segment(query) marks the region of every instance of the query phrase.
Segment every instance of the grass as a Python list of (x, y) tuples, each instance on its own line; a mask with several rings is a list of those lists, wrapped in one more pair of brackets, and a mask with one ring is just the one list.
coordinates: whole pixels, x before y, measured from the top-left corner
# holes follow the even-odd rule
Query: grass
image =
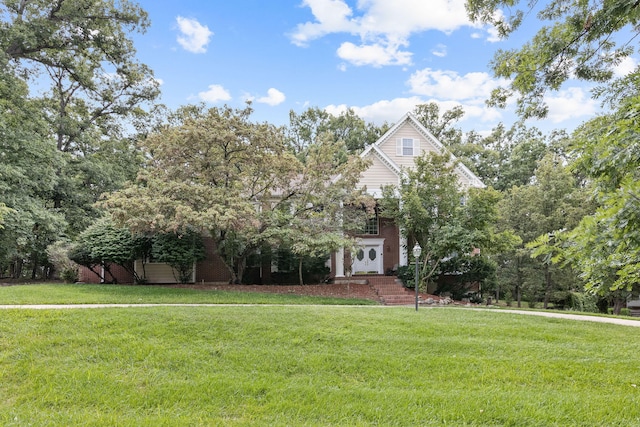
[(0, 425), (133, 425), (140, 426), (225, 425), (324, 426), (328, 425), (583, 426), (640, 426), (640, 328), (459, 309), (435, 309), (385, 308), (309, 306), (111, 308), (96, 310), (0, 310)]
[(278, 294), (189, 289), (157, 286), (129, 285), (45, 284), (10, 286), (0, 287), (0, 305), (27, 304), (68, 304), (163, 303), (197, 303), (230, 304), (320, 304), (345, 305), (376, 305), (375, 301), (351, 298), (315, 297), (291, 294)]

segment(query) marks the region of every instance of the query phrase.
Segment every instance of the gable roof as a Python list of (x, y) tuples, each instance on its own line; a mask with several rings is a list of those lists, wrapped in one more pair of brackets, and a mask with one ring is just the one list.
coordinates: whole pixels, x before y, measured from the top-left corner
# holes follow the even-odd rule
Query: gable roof
[[(373, 144), (367, 147), (360, 155), (363, 158), (371, 154), (375, 155), (392, 171), (399, 177), (402, 172), (402, 168), (383, 152), (380, 146), (392, 138), (395, 133), (406, 123), (410, 124), (417, 132), (424, 136), (426, 141), (431, 144), (438, 153), (448, 152), (448, 150), (425, 126), (421, 124), (414, 114), (408, 112), (398, 121), (383, 135)], [(484, 188), (485, 186), (478, 176), (473, 173), (470, 169), (460, 162), (458, 162), (455, 170), (468, 178), (471, 186)], [(452, 159), (457, 160), (457, 158), (451, 153)]]

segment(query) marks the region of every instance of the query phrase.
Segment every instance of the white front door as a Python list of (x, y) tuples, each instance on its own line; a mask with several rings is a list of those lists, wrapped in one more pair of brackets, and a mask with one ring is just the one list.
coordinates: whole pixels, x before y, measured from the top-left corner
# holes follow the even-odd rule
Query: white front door
[(362, 240), (353, 259), (352, 270), (353, 274), (383, 274), (383, 255), (384, 239), (371, 239), (369, 240)]

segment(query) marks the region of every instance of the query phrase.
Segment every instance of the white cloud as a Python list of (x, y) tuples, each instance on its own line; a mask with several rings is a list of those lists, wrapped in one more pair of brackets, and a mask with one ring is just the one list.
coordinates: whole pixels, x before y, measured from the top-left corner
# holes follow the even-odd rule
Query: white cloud
[(180, 33), (177, 39), (178, 43), (186, 50), (193, 53), (205, 53), (206, 49), (211, 37), (214, 33), (210, 31), (208, 27), (199, 23), (197, 20), (178, 16), (176, 19)]
[(614, 75), (617, 77), (623, 77), (629, 74), (635, 70), (638, 66), (638, 62), (635, 58), (629, 57), (625, 57), (614, 69)]
[(222, 101), (227, 101), (231, 99), (231, 95), (223, 86), (219, 85), (210, 85), (207, 91), (198, 93), (198, 97), (203, 101), (210, 103), (216, 103)]
[(276, 106), (284, 102), (286, 98), (284, 94), (280, 91), (274, 88), (270, 88), (267, 92), (267, 96), (258, 98), (257, 97), (256, 102), (261, 103), (267, 104), (271, 106)]
[(438, 44), (431, 52), (434, 56), (441, 57), (446, 57), (447, 55), (447, 46), (446, 46), (442, 44)]
[(410, 88), (410, 92), (414, 94), (434, 97), (440, 99), (465, 100), (481, 98), (486, 99), (489, 97), (493, 89), (507, 84), (507, 80), (495, 80), (489, 74), (482, 72), (474, 72), (461, 75), (454, 71), (438, 70), (433, 70), (429, 68), (425, 68), (412, 74), (408, 82)]
[(337, 54), (340, 58), (357, 66), (370, 65), (377, 67), (389, 65), (407, 65), (411, 63), (411, 52), (400, 51), (397, 46), (384, 46), (380, 44), (361, 45), (357, 46), (349, 42), (344, 42), (337, 51)]
[(589, 97), (588, 92), (581, 88), (575, 87), (558, 92), (557, 96), (546, 95), (544, 100), (548, 107), (548, 113), (547, 118), (554, 123), (560, 123), (571, 119), (592, 117), (598, 110), (598, 103)]
[(487, 107), (484, 103), (462, 103), (455, 101), (442, 101), (434, 99), (428, 99), (417, 96), (405, 97), (395, 98), (391, 100), (381, 100), (369, 105), (362, 106), (332, 105), (326, 106), (324, 110), (334, 115), (338, 115), (350, 108), (360, 117), (365, 120), (380, 124), (385, 122), (394, 123), (406, 113), (413, 110), (417, 105), (432, 102), (436, 102), (439, 106), (441, 111), (446, 111), (461, 105), (466, 112), (461, 121), (470, 120), (477, 120), (481, 122), (495, 122), (501, 119), (502, 115), (501, 111), (496, 109)]
[(298, 46), (306, 46), (311, 41), (329, 34), (344, 33), (361, 38), (359, 46), (352, 42), (343, 42), (338, 50), (338, 55), (343, 59), (357, 65), (406, 65), (410, 63), (412, 53), (401, 49), (408, 46), (409, 37), (414, 33), (434, 30), (449, 33), (463, 26), (476, 26), (468, 20), (464, 5), (464, 0), (431, 0), (427, 2), (420, 0), (361, 0), (357, 2), (357, 16), (344, 0), (303, 0), (303, 5), (310, 8), (315, 20), (299, 24), (290, 35), (291, 41)]
[[(490, 26), (487, 30), (488, 34), (487, 41), (494, 43), (501, 41), (502, 39), (496, 27), (492, 26)], [(493, 16), (493, 20), (501, 20), (505, 18), (503, 13), (502, 10), (498, 9), (494, 12)]]

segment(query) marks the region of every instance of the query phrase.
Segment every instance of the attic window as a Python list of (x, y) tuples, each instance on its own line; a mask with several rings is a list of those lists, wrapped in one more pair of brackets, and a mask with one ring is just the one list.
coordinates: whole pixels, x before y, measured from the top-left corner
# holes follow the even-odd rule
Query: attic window
[(415, 156), (419, 155), (419, 151), (420, 145), (418, 139), (410, 138), (399, 138), (397, 141), (397, 156)]

